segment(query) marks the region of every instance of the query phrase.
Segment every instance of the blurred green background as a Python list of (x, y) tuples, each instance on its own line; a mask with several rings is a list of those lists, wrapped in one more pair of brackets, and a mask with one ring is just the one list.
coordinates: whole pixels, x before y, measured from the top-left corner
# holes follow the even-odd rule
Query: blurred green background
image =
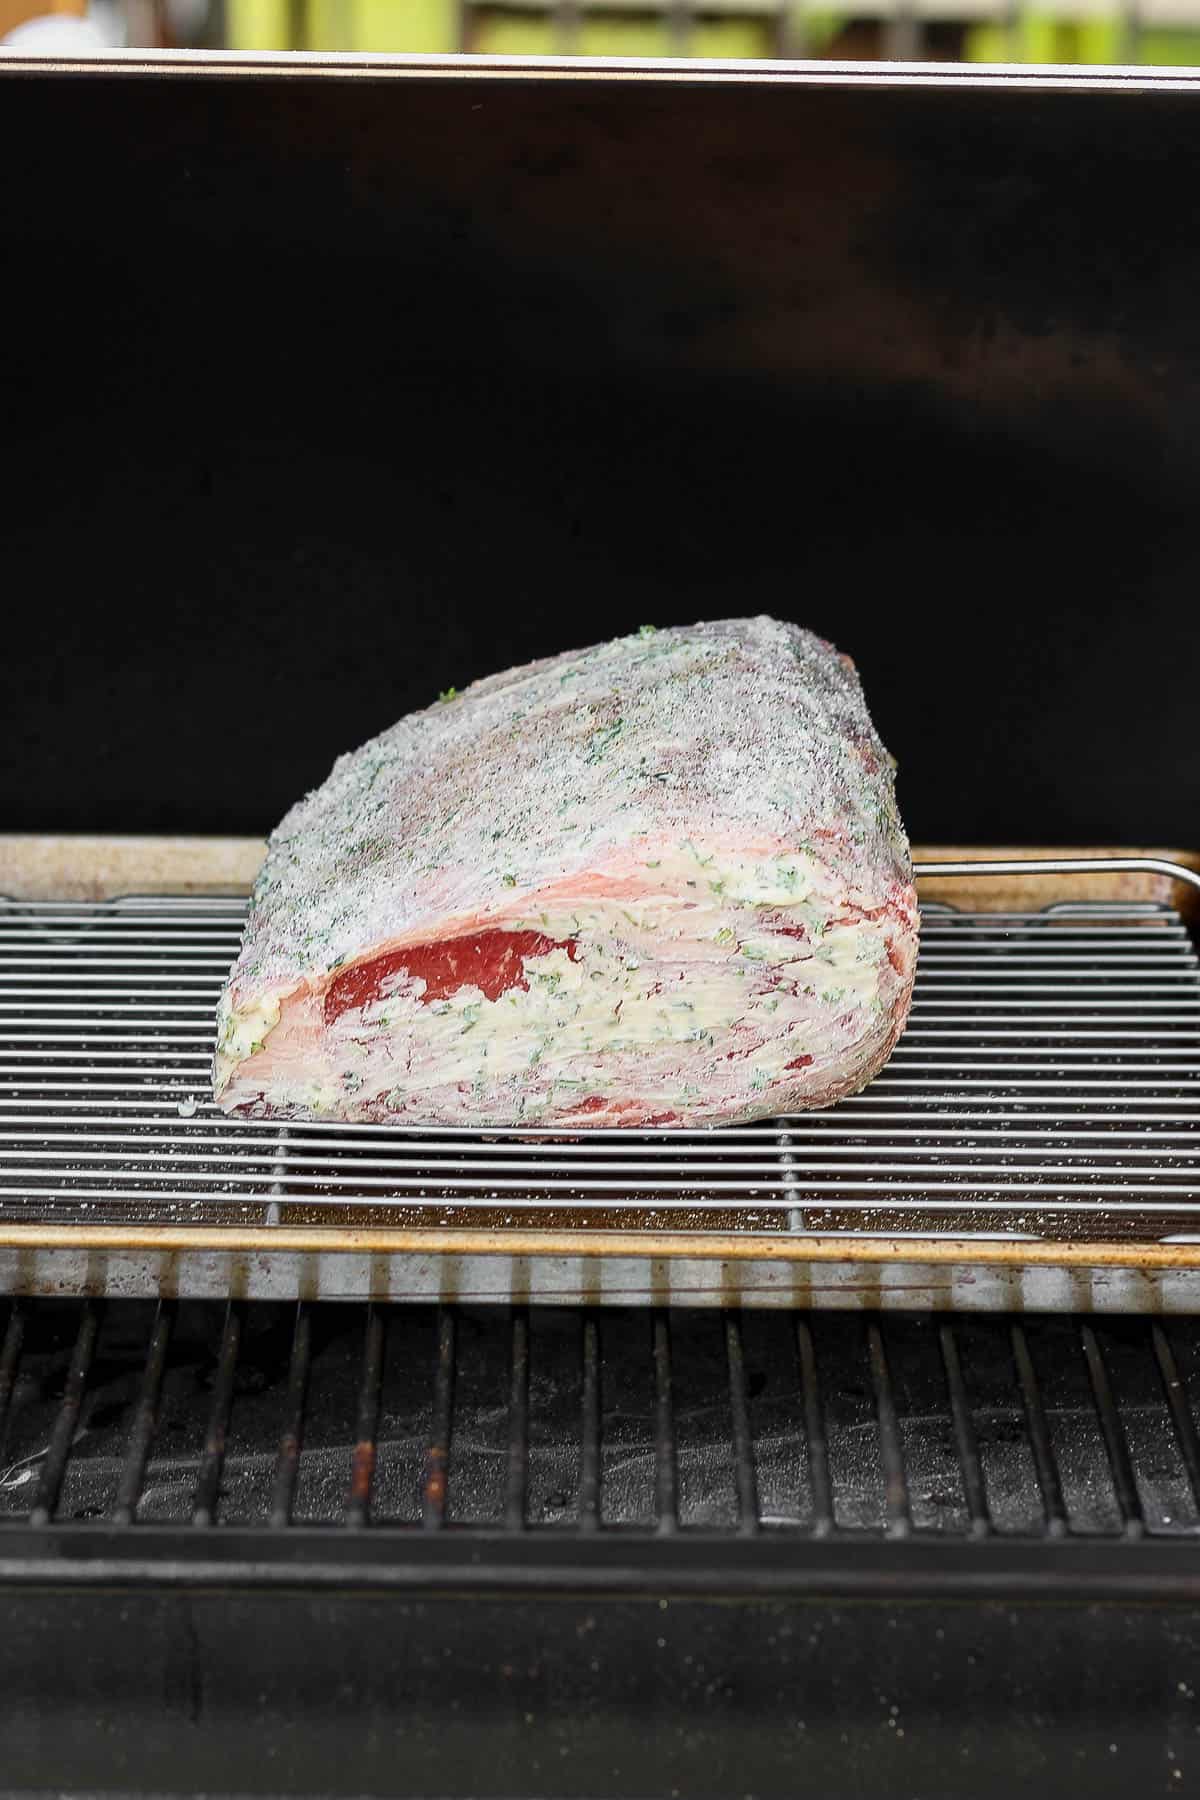
[(638, 7), (601, 0), (564, 6), (552, 0), (515, 0), (504, 6), (479, 0), (225, 0), (225, 38), (231, 48), (440, 53), (458, 50), (489, 54), (541, 55), (565, 52), (582, 55), (758, 58), (784, 55), (832, 58), (922, 57), (983, 62), (1194, 64), (1200, 61), (1200, 31), (1174, 22), (1192, 10), (1178, 0), (1159, 0), (1165, 22), (1156, 22), (1152, 2), (1137, 11), (1068, 0), (1069, 12), (1050, 13), (970, 0), (927, 0), (920, 14), (881, 7), (872, 13), (838, 14), (788, 9), (769, 0), (711, 0), (703, 7), (662, 4)]

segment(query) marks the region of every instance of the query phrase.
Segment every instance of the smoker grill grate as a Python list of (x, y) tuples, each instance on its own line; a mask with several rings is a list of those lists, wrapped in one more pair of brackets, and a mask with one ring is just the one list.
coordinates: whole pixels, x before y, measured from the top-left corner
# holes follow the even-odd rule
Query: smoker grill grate
[(597, 1131), (568, 1141), (528, 1133), (227, 1120), (207, 1099), (214, 1004), (239, 940), (243, 901), (153, 899), (77, 905), (0, 903), (0, 1222), (206, 1225), (656, 1225), (695, 1230), (736, 1225), (746, 1232), (937, 1234), (999, 1237), (1188, 1238), (1200, 1217), (1200, 961), (1178, 913), (1159, 903), (1060, 904), (1040, 913), (982, 913), (927, 906), (911, 1025), (888, 1066), (865, 1093), (830, 1110), (720, 1130)]
[(1200, 1534), (1200, 1455), (1194, 1409), (1200, 1396), (1200, 1324), (1190, 1321), (897, 1317), (789, 1313), (244, 1304), (16, 1301), (0, 1320), (0, 1527), (190, 1525), (203, 1528), (382, 1527), (437, 1533), (472, 1527), (500, 1533), (702, 1533), (952, 1539), (1185, 1536)]

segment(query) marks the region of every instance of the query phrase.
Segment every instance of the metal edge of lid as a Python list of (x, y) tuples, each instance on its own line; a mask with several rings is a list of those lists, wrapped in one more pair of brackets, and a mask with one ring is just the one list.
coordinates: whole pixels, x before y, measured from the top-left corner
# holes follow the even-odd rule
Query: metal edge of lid
[(691, 86), (785, 86), (814, 88), (897, 88), (1087, 92), (1200, 92), (1200, 71), (1140, 65), (974, 64), (793, 61), (766, 59), (695, 59), (544, 57), (499, 56), (135, 49), (72, 57), (0, 52), (0, 77), (61, 77), (94, 79), (100, 76), (194, 78), (369, 80), (629, 82)]

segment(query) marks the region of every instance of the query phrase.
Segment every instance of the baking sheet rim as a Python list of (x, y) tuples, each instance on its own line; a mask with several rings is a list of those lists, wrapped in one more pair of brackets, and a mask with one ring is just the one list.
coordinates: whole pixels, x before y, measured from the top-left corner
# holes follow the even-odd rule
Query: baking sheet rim
[(530, 1232), (392, 1228), (349, 1230), (287, 1227), (199, 1227), (0, 1224), (0, 1249), (165, 1252), (295, 1253), (393, 1255), (671, 1259), (742, 1261), (966, 1264), (1003, 1267), (1128, 1268), (1149, 1271), (1200, 1267), (1200, 1243), (1110, 1243), (1045, 1240), (1008, 1243), (967, 1238), (880, 1237), (854, 1238), (793, 1235), (602, 1232)]

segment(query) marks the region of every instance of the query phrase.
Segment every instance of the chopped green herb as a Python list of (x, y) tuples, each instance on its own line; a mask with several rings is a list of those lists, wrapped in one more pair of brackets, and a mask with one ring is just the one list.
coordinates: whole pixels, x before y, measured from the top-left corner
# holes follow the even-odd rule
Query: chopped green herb
[(590, 741), (586, 759), (590, 763), (595, 763), (601, 760), (607, 750), (624, 731), (624, 719), (618, 718), (612, 725), (594, 732)]
[(451, 701), (459, 697), (459, 691), (456, 687), (452, 686), (442, 691), (438, 694), (438, 702), (443, 703)]
[(648, 639), (657, 634), (659, 628), (652, 624), (642, 624), (638, 629), (637, 635), (643, 640)]
[(503, 885), (507, 887), (515, 887), (517, 883), (515, 875), (510, 873), (505, 873), (502, 878)]

